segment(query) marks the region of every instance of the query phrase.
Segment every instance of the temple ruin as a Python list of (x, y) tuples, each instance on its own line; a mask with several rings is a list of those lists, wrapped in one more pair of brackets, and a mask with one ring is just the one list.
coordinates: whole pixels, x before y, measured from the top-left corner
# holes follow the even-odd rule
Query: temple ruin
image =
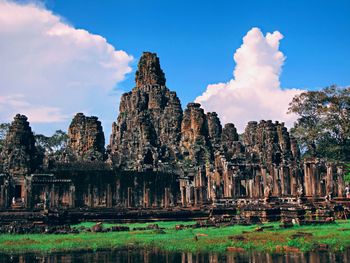
[[(135, 209), (208, 209), (208, 207), (240, 207), (251, 214), (255, 211), (272, 211), (274, 205), (280, 207), (286, 204), (299, 210), (307, 202), (313, 204), (331, 198), (341, 204), (345, 199), (344, 165), (314, 158), (302, 159), (295, 139), (291, 137), (283, 122), (261, 121), (252, 121), (248, 123), (243, 134), (239, 135), (233, 123), (226, 123), (223, 128), (218, 115), (214, 112), (205, 113), (199, 103), (189, 103), (184, 111), (176, 92), (168, 90), (164, 73), (160, 66), (159, 59), (154, 53), (146, 52), (141, 57), (136, 74), (136, 87), (121, 96), (118, 119), (113, 125), (109, 143), (105, 149), (105, 137), (101, 123), (97, 117), (88, 117), (81, 113), (76, 114), (68, 129), (68, 144), (61, 156), (41, 155), (36, 151), (34, 136), (27, 119), (24, 115), (16, 115), (7, 134), (0, 158), (0, 212), (16, 210), (31, 211), (47, 211), (54, 209), (73, 211), (78, 208), (97, 209), (101, 212), (124, 211)], [(283, 214), (281, 207), (278, 215)], [(249, 206), (255, 204), (255, 208)]]

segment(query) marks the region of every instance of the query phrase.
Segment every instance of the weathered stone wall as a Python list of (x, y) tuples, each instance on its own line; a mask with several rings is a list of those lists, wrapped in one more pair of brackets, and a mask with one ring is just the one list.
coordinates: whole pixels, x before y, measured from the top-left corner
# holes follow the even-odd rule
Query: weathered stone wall
[[(181, 127), (181, 140), (180, 145), (181, 153), (185, 162), (187, 166), (198, 166), (200, 167), (207, 164), (211, 161), (212, 154), (211, 147), (209, 131), (207, 118), (203, 110), (198, 103), (189, 103), (185, 111)], [(213, 136), (214, 133), (212, 129)]]
[(303, 161), (304, 169), (304, 187), (306, 196), (317, 197), (341, 197), (345, 196), (345, 190), (346, 184), (344, 180), (345, 172), (345, 167), (343, 163), (328, 162), (325, 160), (321, 160), (317, 158), (308, 158)]
[(101, 123), (96, 116), (88, 117), (83, 114), (83, 113), (77, 113), (73, 119), (68, 129), (68, 138), (69, 136), (67, 154), (73, 156), (72, 161), (103, 161), (105, 158), (105, 139), (104, 134)]
[(87, 208), (109, 208), (113, 207), (128, 208), (151, 208), (172, 207), (178, 204), (180, 188), (175, 175), (150, 172), (141, 173), (135, 172), (95, 171), (61, 171), (54, 175), (33, 175), (28, 177), (27, 181), (30, 186), (30, 200), (27, 207), (38, 209), (86, 207)]

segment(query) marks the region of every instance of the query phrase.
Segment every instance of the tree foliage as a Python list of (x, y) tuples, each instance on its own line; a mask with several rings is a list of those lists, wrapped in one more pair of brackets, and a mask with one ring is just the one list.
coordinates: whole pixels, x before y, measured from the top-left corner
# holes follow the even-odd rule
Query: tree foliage
[(345, 182), (349, 184), (350, 182), (350, 164), (347, 164), (346, 166), (346, 170), (345, 177), (344, 178)]
[(289, 113), (296, 113), (299, 117), (291, 131), (292, 135), (298, 140), (301, 149), (305, 156), (314, 156), (327, 158), (333, 160), (350, 161), (350, 87), (346, 88), (340, 88), (336, 86), (331, 86), (319, 91), (312, 91), (304, 92), (294, 97), (289, 108)]
[(2, 148), (7, 134), (10, 126), (10, 123), (0, 123), (0, 152)]
[(35, 135), (36, 147), (40, 150), (47, 153), (51, 154), (61, 152), (66, 148), (68, 137), (66, 133), (64, 131), (60, 130), (56, 130), (54, 134), (51, 136), (46, 136), (41, 134), (37, 134)]

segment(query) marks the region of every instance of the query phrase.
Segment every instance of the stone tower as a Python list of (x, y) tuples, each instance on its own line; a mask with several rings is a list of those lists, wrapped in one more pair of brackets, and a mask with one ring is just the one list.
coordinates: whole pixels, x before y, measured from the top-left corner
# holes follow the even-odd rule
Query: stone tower
[(13, 175), (25, 175), (32, 172), (35, 168), (36, 163), (36, 154), (35, 141), (34, 136), (26, 116), (18, 114), (14, 118), (14, 120), (11, 124), (5, 140), (4, 146), (1, 154), (3, 166), (3, 170)]
[(172, 162), (178, 158), (179, 152), (178, 148), (181, 134), (182, 109), (180, 101), (175, 92), (169, 90), (165, 85), (165, 76), (160, 66), (159, 59), (155, 53), (144, 52), (139, 62), (135, 78), (136, 86), (129, 92), (122, 95), (120, 103), (119, 114), (117, 121), (113, 123), (110, 141), (110, 160), (116, 166), (128, 170), (138, 170), (140, 171), (153, 169), (153, 170)]
[(101, 123), (96, 116), (88, 117), (81, 113), (77, 113), (73, 119), (69, 127), (68, 132), (68, 148), (75, 159), (81, 161), (103, 161), (105, 154), (105, 139), (104, 134)]

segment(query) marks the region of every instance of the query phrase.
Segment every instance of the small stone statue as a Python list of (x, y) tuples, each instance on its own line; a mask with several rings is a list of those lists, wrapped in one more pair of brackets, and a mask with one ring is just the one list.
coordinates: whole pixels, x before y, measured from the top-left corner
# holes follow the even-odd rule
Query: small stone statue
[(304, 197), (304, 193), (303, 186), (300, 184), (297, 189), (297, 201), (300, 205), (301, 204), (303, 200), (301, 199)]
[(302, 185), (299, 185), (297, 189), (297, 196), (299, 197), (303, 197), (304, 196), (304, 192), (303, 187)]
[(350, 188), (348, 184), (345, 188), (345, 192), (346, 198), (350, 198)]

